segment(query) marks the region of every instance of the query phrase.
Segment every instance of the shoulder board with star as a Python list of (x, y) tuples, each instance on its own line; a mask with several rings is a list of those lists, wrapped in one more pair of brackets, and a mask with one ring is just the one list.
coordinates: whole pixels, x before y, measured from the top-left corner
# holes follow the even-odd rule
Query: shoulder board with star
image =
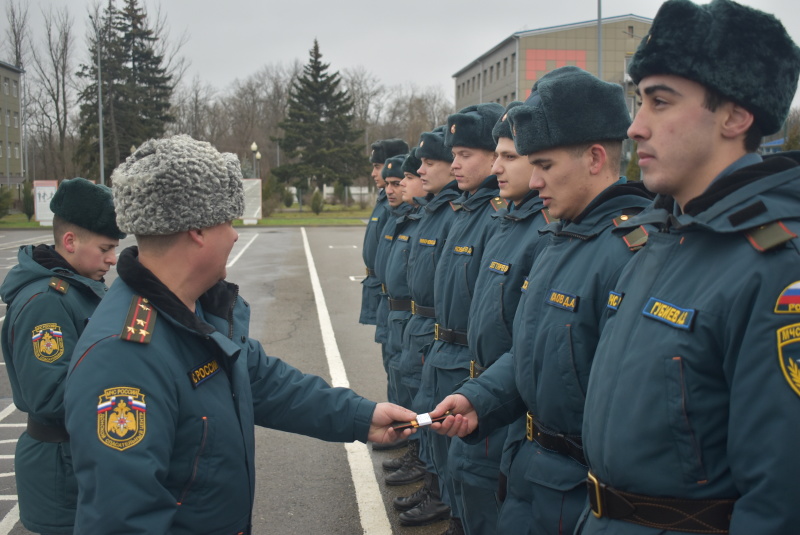
[(452, 209), (457, 212), (458, 211), (462, 208), (462, 205), (460, 204), (454, 204), (452, 201), (449, 203)]
[(542, 215), (544, 218), (546, 223), (548, 224), (559, 221), (559, 219), (554, 217), (550, 214), (549, 208), (543, 208), (541, 211)]
[(508, 201), (499, 196), (493, 198), (490, 203), (495, 211), (499, 211), (499, 210), (507, 207), (508, 205)]
[(62, 294), (66, 294), (69, 289), (69, 283), (55, 276), (50, 279), (49, 283), (49, 287)]
[(138, 295), (134, 295), (120, 337), (122, 340), (146, 344), (151, 341), (157, 315), (157, 311), (147, 299)]
[(746, 230), (744, 233), (749, 243), (758, 251), (762, 253), (776, 248), (797, 237), (797, 235), (786, 227), (781, 221), (776, 221), (768, 224)]
[[(648, 232), (642, 225), (625, 234), (621, 237), (631, 251), (637, 251), (645, 245), (648, 239)], [(614, 226), (616, 227), (628, 220), (631, 217), (627, 215), (622, 215), (613, 219)]]

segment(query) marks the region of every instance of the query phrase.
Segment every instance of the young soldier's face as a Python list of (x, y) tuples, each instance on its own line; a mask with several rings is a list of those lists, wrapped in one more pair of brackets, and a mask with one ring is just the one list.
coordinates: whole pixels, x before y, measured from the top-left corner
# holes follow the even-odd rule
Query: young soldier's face
[(405, 177), (400, 184), (403, 189), (402, 201), (408, 203), (414, 203), (414, 197), (424, 197), (426, 193), (423, 187), (421, 178), (411, 173), (405, 172)]
[(714, 113), (703, 106), (706, 94), (705, 89), (699, 84), (684, 78), (672, 75), (653, 75), (641, 80), (637, 90), (643, 103), (627, 133), (637, 144), (637, 151), (645, 185), (652, 192), (673, 196), (681, 206), (703, 192), (710, 182), (727, 165), (719, 161), (720, 156), (724, 156), (729, 164), (730, 158), (721, 148), (720, 120), (729, 104), (724, 104)]
[(84, 231), (79, 237), (76, 233), (74, 243), (74, 253), (70, 255), (68, 261), (80, 276), (95, 280), (101, 280), (117, 261), (116, 251), (120, 241), (95, 233)]
[(481, 149), (462, 147), (457, 146), (452, 148), (454, 159), (451, 168), (460, 189), (470, 193), (474, 193), (485, 179), (491, 175), (491, 170), (494, 160), (494, 152)]
[(529, 185), (533, 168), (527, 158), (519, 155), (516, 151), (513, 140), (502, 136), (498, 141), (496, 152), (497, 156), (490, 173), (497, 175), (499, 188), (501, 197), (518, 205), (531, 190)]
[(373, 163), (372, 166), (373, 167), (371, 175), (372, 178), (379, 189), (385, 188), (385, 183), (382, 177), (381, 173), (382, 169), (385, 164), (381, 163)]
[(589, 166), (591, 162), (591, 156), (587, 156), (585, 151), (582, 156), (576, 156), (563, 147), (536, 152), (528, 155), (528, 159), (533, 168), (529, 188), (539, 190), (539, 196), (544, 202), (544, 206), (548, 208), (551, 215), (556, 218), (571, 220), (580, 214), (596, 195), (595, 191), (591, 188), (591, 181), (594, 177), (589, 173)]
[(438, 194), (452, 179), (450, 163), (442, 160), (437, 160), (422, 158), (422, 163), (418, 171), (423, 190), (428, 193)]
[(385, 180), (385, 187), (388, 204), (393, 208), (399, 206), (403, 201), (403, 189), (401, 185), (401, 179), (397, 177), (387, 177)]

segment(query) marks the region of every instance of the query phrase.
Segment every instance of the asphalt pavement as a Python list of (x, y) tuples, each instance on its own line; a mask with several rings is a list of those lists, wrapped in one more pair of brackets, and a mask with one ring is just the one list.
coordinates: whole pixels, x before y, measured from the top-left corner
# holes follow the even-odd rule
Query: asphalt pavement
[[(358, 324), (361, 296), (363, 227), (275, 228), (239, 227), (239, 238), (229, 258), (227, 279), (240, 285), (240, 293), (251, 305), (250, 337), (260, 340), (268, 354), (278, 356), (307, 373), (318, 374), (330, 382), (333, 368), (336, 385), (346, 384), (365, 397), (377, 401), (386, 400), (386, 378), (381, 361), (379, 345), (373, 341), (374, 327)], [(257, 486), (253, 514), (254, 534), (285, 535), (339, 535), (370, 534), (434, 535), (445, 532), (446, 521), (420, 528), (400, 527), (390, 500), (417, 490), (421, 483), (400, 487), (385, 487), (381, 462), (402, 452), (373, 452), (371, 446), (331, 443), (268, 429), (256, 428), (256, 456)], [(24, 428), (25, 416), (14, 408), (4, 364), (0, 366), (0, 535), (30, 534), (19, 524), (13, 458), (16, 440)], [(21, 244), (52, 243), (51, 230), (45, 229), (0, 231), (0, 279), (16, 264), (16, 251)], [(120, 248), (135, 244), (132, 238), (126, 238)], [(316, 295), (312, 282), (315, 273), (319, 281)], [(106, 280), (110, 283), (117, 277), (113, 269)]]

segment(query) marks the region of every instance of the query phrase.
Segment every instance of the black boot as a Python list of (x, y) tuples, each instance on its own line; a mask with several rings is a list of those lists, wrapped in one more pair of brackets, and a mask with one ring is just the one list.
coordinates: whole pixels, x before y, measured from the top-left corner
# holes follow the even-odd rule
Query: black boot
[(432, 479), (435, 475), (430, 472), (425, 473), (423, 486), (409, 496), (396, 497), (393, 501), (394, 508), (399, 511), (407, 511), (417, 506), (423, 501), (430, 491)]
[(441, 535), (465, 535), (464, 529), (460, 519), (458, 518), (450, 518), (450, 522), (446, 531)]
[(408, 438), (402, 438), (393, 442), (387, 443), (373, 443), (371, 448), (375, 451), (379, 451), (399, 449), (405, 447), (408, 442)]
[(419, 440), (410, 440), (408, 447), (408, 456), (400, 468), (384, 477), (387, 485), (392, 486), (406, 485), (423, 479), (426, 473), (425, 466), (419, 458)]
[[(401, 468), (406, 461), (409, 457), (410, 453), (410, 448), (401, 456), (397, 457), (383, 461), (382, 464), (383, 469), (388, 472), (393, 472)], [(414, 442), (410, 441), (409, 443)]]
[(437, 475), (431, 474), (431, 483), (428, 491), (420, 503), (411, 509), (400, 514), (399, 518), (401, 525), (408, 526), (419, 526), (428, 524), (449, 518), (450, 514), (450, 508), (441, 501)]

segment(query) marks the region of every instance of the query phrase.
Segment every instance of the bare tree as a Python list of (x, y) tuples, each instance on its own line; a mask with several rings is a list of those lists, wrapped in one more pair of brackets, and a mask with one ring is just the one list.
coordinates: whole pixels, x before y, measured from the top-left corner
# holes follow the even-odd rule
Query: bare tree
[(33, 48), (33, 69), (38, 90), (35, 96), (35, 108), (37, 112), (34, 118), (40, 138), (42, 154), (47, 162), (46, 151), (50, 153), (53, 166), (50, 171), (56, 176), (63, 178), (69, 175), (72, 159), (68, 140), (71, 136), (70, 127), (70, 115), (74, 110), (73, 57), (74, 53), (73, 20), (66, 7), (57, 10), (51, 9), (43, 13), (44, 23), (44, 38), (40, 49)]
[(28, 17), (28, 3), (21, 0), (8, 0), (6, 7), (6, 15), (8, 23), (6, 30), (6, 39), (2, 49), (7, 46), (11, 47), (10, 54), (13, 64), (20, 68), (24, 68), (30, 47), (30, 41)]

